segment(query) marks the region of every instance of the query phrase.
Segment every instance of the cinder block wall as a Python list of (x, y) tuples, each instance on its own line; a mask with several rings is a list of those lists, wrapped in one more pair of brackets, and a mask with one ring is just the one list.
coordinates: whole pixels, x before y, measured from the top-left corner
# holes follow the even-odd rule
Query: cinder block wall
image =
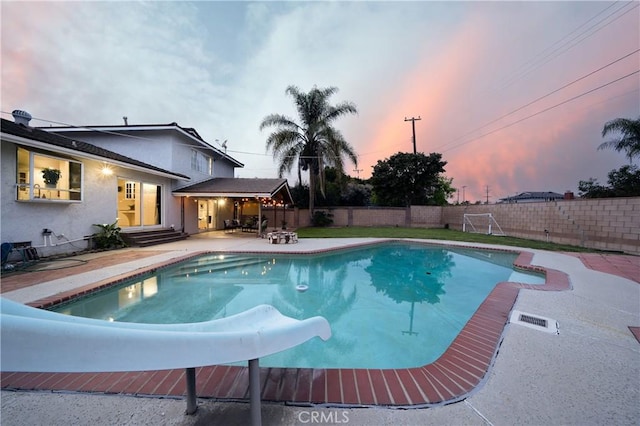
[(434, 206), (411, 206), (411, 226), (418, 227), (441, 227), (445, 224), (442, 222), (443, 210), (446, 207)]
[(507, 235), (537, 240), (548, 240), (557, 243), (568, 244), (603, 250), (621, 251), (640, 255), (640, 197), (628, 198), (590, 199), (567, 200), (553, 202), (509, 204), (455, 206), (443, 207), (442, 224), (448, 224), (453, 229), (462, 229), (463, 213), (492, 213), (501, 228)]
[[(318, 209), (333, 213), (334, 226), (394, 226), (417, 227), (443, 227), (448, 226), (452, 229), (462, 230), (464, 213), (492, 213), (500, 228), (508, 235), (516, 237), (580, 246), (602, 250), (620, 251), (640, 255), (640, 197), (623, 198), (565, 200), (553, 202), (456, 206), (413, 206), (409, 208), (388, 208), (342, 207), (327, 209)], [(288, 227), (302, 227), (310, 225), (308, 210), (304, 209), (287, 210)]]

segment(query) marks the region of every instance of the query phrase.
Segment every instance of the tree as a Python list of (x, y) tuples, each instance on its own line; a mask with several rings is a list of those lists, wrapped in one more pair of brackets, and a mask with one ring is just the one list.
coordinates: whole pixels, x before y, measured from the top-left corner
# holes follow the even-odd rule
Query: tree
[(447, 163), (441, 160), (441, 153), (432, 153), (427, 156), (422, 153), (413, 154), (405, 153), (398, 153), (387, 159), (378, 161), (373, 170), (372, 176), (369, 181), (373, 188), (376, 203), (380, 205), (395, 206), (403, 206), (433, 204), (435, 195), (444, 181), (440, 180), (440, 173), (445, 172), (444, 167)]
[(618, 152), (624, 151), (626, 156), (629, 158), (630, 163), (635, 156), (640, 156), (640, 115), (637, 120), (622, 118), (618, 118), (610, 121), (605, 124), (602, 131), (602, 138), (612, 133), (619, 133), (618, 137), (605, 142), (598, 146), (598, 150), (607, 149), (613, 149)]
[(355, 182), (348, 182), (345, 187), (341, 194), (341, 205), (348, 206), (366, 206), (370, 204), (372, 189), (371, 185)]
[(586, 198), (630, 197), (633, 196), (640, 196), (640, 170), (637, 166), (631, 165), (625, 165), (619, 169), (610, 171), (608, 175), (608, 182), (609, 186), (605, 186), (598, 183), (596, 179), (592, 178), (586, 181), (580, 181), (578, 187), (580, 196)]
[(344, 174), (339, 173), (334, 167), (325, 167), (325, 183), (326, 187), (324, 200), (318, 200), (315, 206), (365, 206), (369, 204), (371, 196), (371, 186), (363, 183), (363, 181)]
[(448, 204), (448, 199), (455, 193), (456, 189), (452, 187), (453, 178), (448, 178), (442, 175), (438, 177), (438, 184), (435, 192), (433, 198), (433, 204), (438, 205), (444, 205)]
[(309, 210), (312, 218), (315, 205), (315, 195), (318, 187), (324, 196), (324, 170), (326, 165), (335, 167), (342, 174), (344, 170), (343, 156), (347, 156), (357, 167), (357, 157), (354, 150), (339, 131), (333, 127), (333, 123), (339, 118), (345, 115), (357, 113), (356, 105), (349, 102), (343, 102), (332, 106), (329, 102), (329, 98), (339, 89), (332, 87), (319, 89), (315, 87), (308, 93), (301, 92), (296, 86), (289, 86), (286, 90), (286, 94), (292, 96), (299, 116), (299, 123), (288, 117), (280, 114), (272, 114), (265, 117), (260, 125), (260, 130), (270, 127), (275, 127), (275, 131), (268, 136), (266, 144), (268, 150), (272, 150), (274, 158), (278, 163), (278, 173), (280, 178), (297, 164), (299, 176), (300, 170), (309, 171)]

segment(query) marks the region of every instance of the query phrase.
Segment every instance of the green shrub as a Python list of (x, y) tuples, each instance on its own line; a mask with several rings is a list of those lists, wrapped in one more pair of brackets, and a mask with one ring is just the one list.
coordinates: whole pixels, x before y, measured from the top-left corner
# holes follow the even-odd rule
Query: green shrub
[(333, 224), (333, 218), (332, 220), (333, 215), (329, 212), (318, 210), (313, 213), (312, 222), (313, 226), (318, 227), (325, 227)]
[(113, 249), (127, 246), (121, 236), (121, 228), (117, 224), (117, 219), (115, 223), (109, 224), (92, 224), (100, 229), (100, 231), (92, 235), (95, 247), (96, 249)]

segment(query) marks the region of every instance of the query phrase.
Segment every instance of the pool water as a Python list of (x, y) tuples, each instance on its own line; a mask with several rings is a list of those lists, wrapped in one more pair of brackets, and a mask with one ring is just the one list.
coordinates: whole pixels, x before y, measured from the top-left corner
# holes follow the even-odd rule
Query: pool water
[[(233, 315), (260, 304), (271, 304), (285, 315), (300, 319), (320, 315), (328, 320), (332, 329), (332, 338), (325, 342), (315, 338), (295, 348), (261, 359), (261, 366), (301, 368), (365, 368), (374, 369), (418, 367), (433, 362), (443, 353), (498, 282), (513, 280), (535, 284), (544, 284), (544, 276), (515, 271), (512, 266), (517, 254), (511, 253), (394, 242), (311, 255), (281, 255), (253, 254), (205, 255), (159, 270), (154, 273), (57, 307), (56, 311), (72, 315), (116, 321), (147, 323), (180, 323), (204, 321)], [(296, 290), (300, 286), (307, 286), (306, 291)]]

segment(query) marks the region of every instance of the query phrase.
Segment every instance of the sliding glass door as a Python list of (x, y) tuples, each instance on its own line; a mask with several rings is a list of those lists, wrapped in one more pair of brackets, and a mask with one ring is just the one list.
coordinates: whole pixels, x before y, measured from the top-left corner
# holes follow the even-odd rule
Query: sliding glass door
[(162, 221), (162, 187), (159, 185), (120, 178), (118, 180), (118, 223), (122, 228), (133, 227), (152, 227), (161, 225)]

